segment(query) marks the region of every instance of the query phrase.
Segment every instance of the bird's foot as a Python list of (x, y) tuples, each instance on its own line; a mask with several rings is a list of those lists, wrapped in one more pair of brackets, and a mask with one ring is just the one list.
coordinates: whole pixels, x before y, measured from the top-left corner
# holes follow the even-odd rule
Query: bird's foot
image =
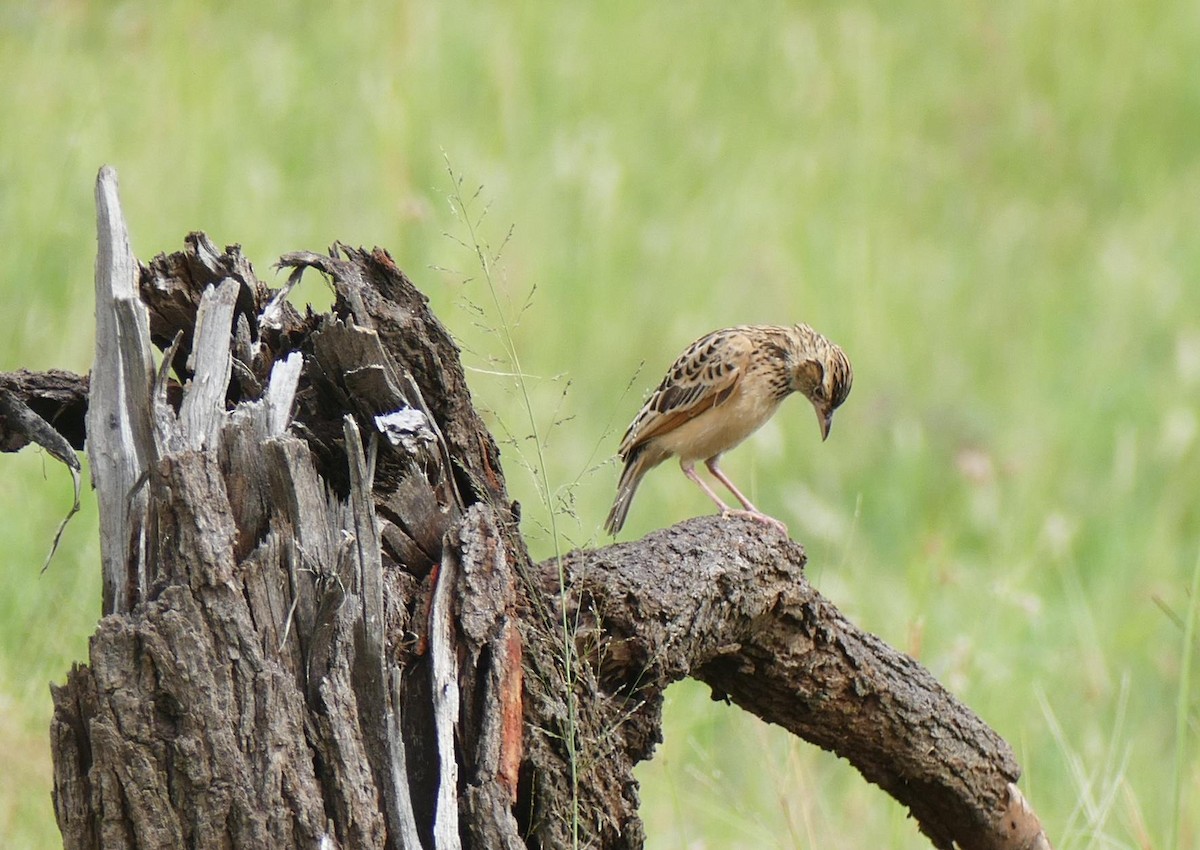
[(786, 525), (782, 521), (756, 510), (748, 510), (728, 509), (722, 511), (722, 516), (740, 516), (749, 518), (755, 521), (775, 528), (782, 533), (785, 537), (788, 536), (788, 530)]

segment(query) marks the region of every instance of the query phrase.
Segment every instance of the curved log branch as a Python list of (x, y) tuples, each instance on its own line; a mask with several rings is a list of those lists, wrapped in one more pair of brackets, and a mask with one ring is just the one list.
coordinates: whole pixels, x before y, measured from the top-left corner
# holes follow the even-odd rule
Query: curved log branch
[[(637, 542), (569, 554), (564, 564), (571, 581), (570, 615), (583, 625), (579, 650), (594, 661), (605, 689), (658, 704), (662, 688), (686, 676), (696, 678), (748, 711), (850, 761), (868, 779), (906, 806), (936, 846), (1004, 850), (1050, 846), (1038, 821), (1015, 786), (1021, 772), (1008, 745), (911, 658), (855, 627), (808, 583), (803, 573), (806, 557), (802, 546), (752, 520), (703, 516), (654, 533)], [(545, 584), (553, 588), (554, 564), (542, 564)]]

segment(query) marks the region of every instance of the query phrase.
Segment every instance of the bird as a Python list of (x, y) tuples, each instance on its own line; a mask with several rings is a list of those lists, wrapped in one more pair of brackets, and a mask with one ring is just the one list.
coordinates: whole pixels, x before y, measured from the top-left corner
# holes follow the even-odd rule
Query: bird
[[(854, 377), (849, 359), (840, 347), (805, 323), (790, 326), (742, 325), (713, 331), (691, 343), (677, 359), (626, 430), (617, 454), (624, 464), (615, 499), (604, 526), (614, 536), (622, 529), (634, 495), (645, 474), (668, 458), (677, 457), (684, 475), (696, 484), (719, 508), (722, 515), (746, 515), (786, 532), (786, 525), (756, 508), (720, 469), (720, 456), (745, 440), (775, 414), (783, 400), (796, 391), (805, 397), (815, 409), (823, 441), (828, 438), (834, 412), (847, 398)], [(696, 473), (695, 466), (700, 461), (736, 498), (744, 510), (731, 509)]]

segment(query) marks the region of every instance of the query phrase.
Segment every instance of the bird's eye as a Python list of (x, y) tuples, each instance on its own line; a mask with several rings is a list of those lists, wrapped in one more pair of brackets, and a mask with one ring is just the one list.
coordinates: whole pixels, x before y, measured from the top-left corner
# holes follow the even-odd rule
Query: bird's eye
[(812, 397), (817, 400), (824, 400), (826, 395), (825, 389), (822, 385), (817, 385), (813, 390)]

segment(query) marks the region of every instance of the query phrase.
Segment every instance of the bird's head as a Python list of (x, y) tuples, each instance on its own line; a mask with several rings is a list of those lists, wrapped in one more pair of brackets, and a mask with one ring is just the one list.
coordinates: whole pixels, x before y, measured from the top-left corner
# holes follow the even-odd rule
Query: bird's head
[(793, 389), (806, 397), (814, 407), (820, 426), (823, 441), (828, 438), (834, 411), (843, 403), (851, 390), (853, 373), (849, 360), (841, 348), (805, 326), (798, 326), (808, 332), (808, 338), (793, 372)]

